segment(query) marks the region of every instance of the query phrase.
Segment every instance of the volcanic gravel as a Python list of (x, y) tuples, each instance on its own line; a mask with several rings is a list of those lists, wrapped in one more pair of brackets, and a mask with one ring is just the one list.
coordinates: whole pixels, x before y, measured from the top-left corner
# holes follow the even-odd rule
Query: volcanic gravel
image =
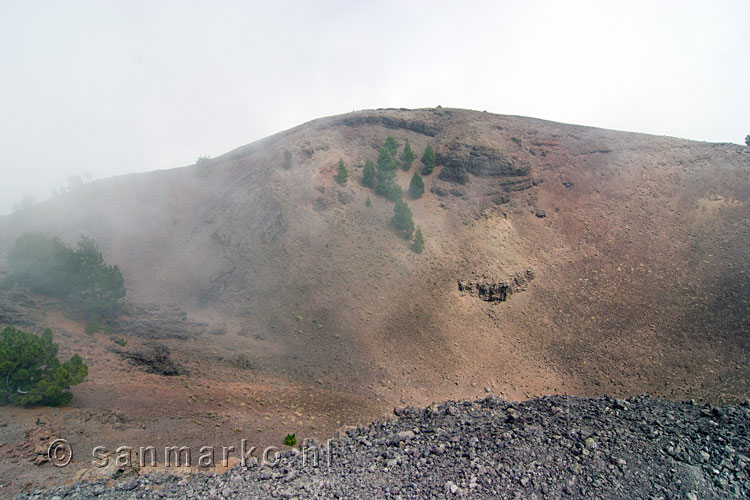
[[(90, 499), (203, 498), (218, 499), (249, 498), (325, 499), (330, 498), (504, 498), (699, 499), (726, 498), (750, 498), (750, 401), (731, 407), (702, 406), (691, 402), (670, 402), (642, 395), (624, 400), (609, 398), (547, 397), (514, 404), (492, 396), (473, 402), (446, 402), (423, 409), (407, 408), (394, 411), (395, 417), (345, 431), (345, 436), (323, 443), (306, 440), (304, 457), (298, 449), (283, 453), (275, 464), (249, 460), (246, 468), (237, 467), (224, 474), (183, 476), (161, 474), (132, 477), (119, 483), (91, 482), (54, 490), (22, 494), (19, 498)], [(319, 461), (314, 463), (315, 445)]]

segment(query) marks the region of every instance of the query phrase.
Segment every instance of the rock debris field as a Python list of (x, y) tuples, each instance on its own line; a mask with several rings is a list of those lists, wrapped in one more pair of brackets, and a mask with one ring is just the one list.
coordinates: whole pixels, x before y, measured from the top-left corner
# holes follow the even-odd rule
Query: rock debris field
[[(284, 452), (273, 465), (249, 460), (247, 468), (236, 467), (221, 475), (196, 475), (189, 478), (165, 474), (130, 477), (116, 483), (90, 482), (48, 491), (25, 493), (18, 498), (88, 499), (193, 498), (207, 499), (262, 498), (310, 499), (315, 498), (500, 498), (701, 499), (750, 497), (750, 401), (731, 407), (702, 406), (693, 402), (669, 402), (642, 395), (624, 400), (607, 397), (597, 399), (555, 396), (513, 403), (492, 396), (472, 402), (446, 402), (423, 409), (409, 408), (394, 410), (395, 417), (345, 431), (343, 436), (325, 443), (305, 441), (305, 463), (299, 449)], [(315, 445), (320, 459), (315, 465)]]

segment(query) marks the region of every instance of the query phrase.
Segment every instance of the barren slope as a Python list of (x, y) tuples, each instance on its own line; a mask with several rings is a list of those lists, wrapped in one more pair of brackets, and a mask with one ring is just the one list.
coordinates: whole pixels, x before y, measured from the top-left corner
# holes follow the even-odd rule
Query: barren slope
[[(440, 109), (366, 111), (317, 120), (238, 149), (202, 165), (114, 178), (93, 183), (0, 220), (0, 267), (15, 238), (23, 231), (42, 230), (74, 243), (81, 232), (98, 240), (108, 261), (121, 265), (131, 303), (177, 307), (208, 326), (167, 341), (175, 359), (191, 367), (191, 376), (215, 386), (263, 379), (307, 391), (347, 395), (336, 408), (359, 404), (365, 415), (391, 405), (424, 404), (439, 399), (476, 397), (487, 390), (513, 398), (554, 393), (585, 395), (650, 393), (675, 399), (689, 397), (717, 402), (742, 401), (748, 394), (748, 334), (750, 330), (750, 206), (750, 149), (743, 147), (611, 131), (480, 112)], [(391, 134), (402, 144), (407, 137), (418, 157), (428, 142), (435, 146), (439, 166), (425, 180), (425, 197), (408, 202), (427, 242), (424, 253), (418, 255), (388, 227), (394, 205), (359, 184), (364, 159), (376, 160), (378, 146)], [(458, 290), (457, 281), (497, 282), (531, 267), (535, 278), (506, 302), (492, 303)], [(343, 188), (332, 179), (339, 157), (351, 168), (350, 182)], [(95, 405), (96, 372), (80, 390)], [(399, 182), (406, 191), (412, 172), (399, 171)], [(292, 151), (292, 169), (282, 168), (284, 150)], [(239, 367), (228, 362), (240, 355), (248, 362)], [(324, 430), (342, 419), (331, 418)]]

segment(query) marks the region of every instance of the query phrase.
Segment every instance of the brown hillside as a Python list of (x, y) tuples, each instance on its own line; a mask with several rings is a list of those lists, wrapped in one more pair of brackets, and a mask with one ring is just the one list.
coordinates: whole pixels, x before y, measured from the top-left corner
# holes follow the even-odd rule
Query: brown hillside
[[(704, 143), (462, 110), (441, 109), (365, 111), (317, 120), (232, 151), (206, 164), (97, 181), (0, 221), (0, 263), (20, 232), (39, 229), (74, 243), (81, 232), (100, 242), (107, 261), (120, 264), (128, 289), (128, 300), (135, 304), (176, 307), (207, 328), (164, 340), (197, 381), (200, 377), (231, 393), (230, 385), (262, 376), (268, 384), (341, 396), (326, 423), (349, 421), (331, 415), (360, 407), (365, 418), (389, 406), (476, 397), (487, 390), (513, 398), (552, 393), (587, 395), (649, 393), (670, 398), (692, 398), (724, 402), (748, 397), (750, 337), (750, 149), (739, 145)], [(425, 180), (425, 197), (407, 201), (426, 238), (425, 253), (417, 254), (388, 226), (394, 205), (359, 184), (364, 159), (376, 160), (378, 148), (389, 134), (402, 144), (408, 138), (417, 156), (411, 171), (397, 173), (404, 191), (427, 143), (434, 145), (439, 165)], [(531, 268), (535, 277), (505, 301), (493, 303), (458, 289), (458, 281), (500, 282)], [(75, 401), (95, 406), (99, 394), (93, 373)], [(350, 167), (351, 177), (345, 188), (333, 181), (339, 157)], [(240, 353), (248, 359), (245, 371), (226, 363)], [(292, 152), (292, 168), (282, 168), (285, 149)], [(144, 340), (133, 335), (132, 346)]]

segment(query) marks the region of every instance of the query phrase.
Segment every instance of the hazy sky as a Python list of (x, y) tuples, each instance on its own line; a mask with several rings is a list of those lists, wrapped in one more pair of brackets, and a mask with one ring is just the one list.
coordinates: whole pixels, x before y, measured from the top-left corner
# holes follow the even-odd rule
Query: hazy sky
[(596, 1), (588, 2), (503, 1), (487, 2), (392, 2), (108, 1), (0, 1), (0, 173), (0, 213), (4, 213), (27, 192), (42, 200), (55, 188), (67, 185), (67, 175), (88, 172), (96, 179), (124, 173), (176, 167), (193, 163), (199, 155), (215, 156), (252, 141), (318, 117), (377, 107), (460, 107), (588, 125), (704, 140), (741, 143), (750, 130), (750, 11), (747, 1), (675, 2)]

